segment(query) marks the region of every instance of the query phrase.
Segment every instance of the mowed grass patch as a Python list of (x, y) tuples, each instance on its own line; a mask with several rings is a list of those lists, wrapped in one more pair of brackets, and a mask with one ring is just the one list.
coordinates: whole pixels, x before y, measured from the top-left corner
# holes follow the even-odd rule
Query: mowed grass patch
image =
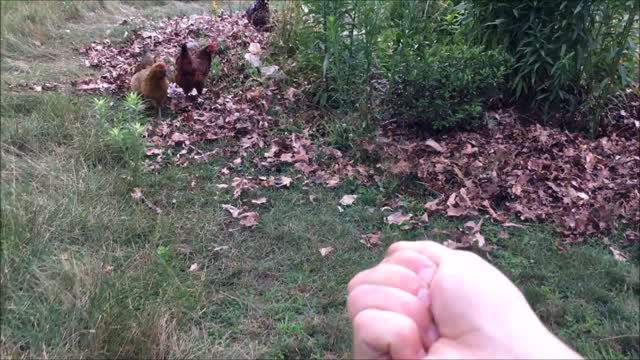
[[(364, 186), (347, 178), (338, 190), (303, 186), (301, 179), (294, 179), (291, 189), (255, 189), (234, 200), (231, 189), (220, 189), (216, 184), (229, 184), (234, 176), (276, 175), (242, 164), (229, 177), (221, 174), (229, 159), (215, 158), (208, 163), (184, 168), (167, 167), (134, 179), (111, 145), (95, 115), (93, 98), (68, 92), (32, 94), (3, 91), (1, 102), (2, 157), (1, 168), (2, 314), (0, 354), (3, 358), (166, 358), (349, 357), (351, 338), (345, 307), (347, 282), (356, 273), (380, 261), (388, 244), (398, 240), (447, 239), (443, 232), (461, 226), (462, 222), (434, 216), (428, 224), (408, 231), (383, 223), (382, 203), (408, 187), (392, 179), (379, 186)], [(497, 249), (490, 254), (495, 264), (515, 280), (546, 324), (585, 356), (611, 358), (638, 357), (638, 266), (615, 262), (605, 248), (596, 242), (559, 252), (552, 243), (560, 238), (543, 224), (509, 231), (510, 239), (497, 239), (500, 228), (486, 220), (482, 232)], [(118, 28), (123, 37), (127, 29), (117, 21), (98, 23), (89, 11), (69, 20), (92, 36), (88, 41), (101, 38), (106, 29)], [(136, 14), (184, 11), (192, 4), (168, 2), (160, 6), (106, 2), (107, 10), (118, 5)], [(222, 207), (225, 203), (260, 213), (257, 227), (244, 229)], [(414, 197), (404, 197), (400, 209), (418, 216), (425, 199), (416, 188)], [(369, 249), (359, 242), (361, 233), (382, 232), (380, 247)], [(158, 214), (130, 196), (134, 186), (140, 187), (146, 198), (163, 211)], [(36, 67), (19, 75), (26, 81), (42, 81), (53, 67), (39, 72)], [(70, 72), (59, 75), (63, 79), (83, 66), (61, 52), (56, 59), (67, 63)], [(353, 206), (338, 207), (340, 198), (347, 193), (360, 195)], [(318, 249), (331, 246), (335, 250), (323, 258)], [(250, 200), (263, 196), (269, 201), (256, 206)], [(58, 44), (73, 41), (63, 33)]]
[[(3, 1), (0, 9), (2, 20), (2, 59), (1, 64), (3, 85), (37, 84), (59, 82), (70, 88), (70, 81), (96, 75), (96, 71), (84, 65), (84, 61), (78, 51), (80, 47), (94, 41), (110, 40), (115, 43), (124, 42), (135, 28), (150, 29), (154, 26), (153, 21), (172, 16), (204, 15), (211, 14), (211, 3), (205, 0), (195, 1), (176, 1), (150, 0), (148, 1)], [(145, 22), (130, 17), (142, 16), (150, 20)], [(3, 91), (25, 91), (23, 88), (12, 90), (4, 88)]]
[[(633, 359), (638, 358), (640, 349), (640, 276), (638, 264), (637, 247), (627, 249), (631, 255), (629, 262), (623, 263), (614, 259), (608, 246), (604, 245), (602, 239), (590, 239), (585, 244), (566, 247), (557, 245), (563, 241), (551, 227), (543, 224), (527, 224), (522, 228), (504, 228), (485, 220), (481, 230), (487, 242), (496, 247), (489, 255), (491, 262), (506, 274), (523, 292), (532, 307), (544, 323), (557, 335), (585, 357), (614, 359), (623, 358)], [(444, 231), (453, 231), (463, 223), (436, 216), (430, 222), (428, 236), (441, 242), (449, 237)], [(613, 246), (619, 246), (621, 234), (615, 234), (609, 240)]]
[(640, 274), (636, 261), (626, 265), (614, 259), (608, 248), (597, 243), (590, 245), (573, 247), (564, 252), (554, 246), (554, 233), (543, 227), (536, 226), (529, 230), (525, 229), (514, 231), (509, 239), (499, 241), (500, 250), (494, 253), (495, 263), (520, 286), (531, 305), (540, 317), (558, 336), (572, 345), (586, 358), (638, 358), (640, 354)]

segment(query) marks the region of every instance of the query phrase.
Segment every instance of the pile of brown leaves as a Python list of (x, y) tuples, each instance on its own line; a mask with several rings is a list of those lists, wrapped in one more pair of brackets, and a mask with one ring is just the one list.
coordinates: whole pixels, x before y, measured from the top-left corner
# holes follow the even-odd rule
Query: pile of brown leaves
[[(243, 161), (249, 161), (260, 168), (278, 169), (284, 165), (290, 165), (310, 182), (336, 187), (344, 176), (360, 177), (365, 182), (369, 171), (363, 166), (358, 166), (343, 156), (341, 152), (333, 148), (315, 145), (310, 141), (308, 129), (299, 134), (285, 135), (271, 135), (269, 130), (279, 126), (278, 122), (268, 115), (270, 108), (282, 113), (284, 108), (301, 97), (300, 92), (293, 88), (282, 89), (279, 82), (282, 73), (277, 66), (268, 66), (260, 69), (269, 81), (261, 83), (246, 81), (246, 69), (251, 61), (259, 61), (266, 42), (265, 34), (257, 31), (248, 23), (242, 13), (231, 15), (222, 14), (218, 17), (198, 16), (165, 19), (158, 24), (153, 31), (134, 31), (125, 45), (116, 48), (109, 40), (95, 42), (79, 50), (87, 57), (85, 64), (102, 69), (99, 79), (86, 79), (75, 84), (77, 90), (106, 90), (116, 93), (128, 92), (130, 77), (146, 43), (155, 54), (169, 62), (177, 56), (182, 42), (193, 43), (199, 36), (222, 43), (225, 50), (217, 56), (221, 64), (220, 79), (195, 100), (187, 98), (174, 84), (170, 84), (169, 95), (171, 109), (179, 115), (175, 120), (153, 121), (147, 124), (145, 135), (149, 143), (146, 153), (150, 160), (150, 169), (155, 169), (167, 163), (182, 166), (195, 162), (207, 161), (211, 156), (223, 156), (233, 159), (228, 167), (239, 166)], [(222, 150), (206, 151), (206, 144), (226, 139), (231, 144)], [(269, 149), (263, 156), (259, 155), (266, 145)], [(246, 178), (246, 182), (252, 183), (256, 179)], [(322, 153), (322, 160), (314, 161)]]
[[(442, 213), (454, 217), (485, 213), (497, 222), (506, 223), (511, 213), (523, 220), (535, 222), (543, 221), (552, 223), (570, 241), (581, 241), (586, 236), (613, 230), (618, 222), (634, 225), (640, 223), (640, 191), (639, 182), (640, 158), (638, 137), (627, 139), (615, 136), (591, 140), (582, 135), (546, 128), (539, 125), (523, 127), (501, 118), (511, 118), (509, 113), (493, 113), (501, 128), (492, 134), (459, 133), (425, 141), (420, 139), (400, 137), (395, 129), (387, 129), (388, 138), (380, 136), (378, 144), (369, 148), (384, 155), (388, 163), (386, 170), (398, 174), (414, 174), (428, 187), (440, 194), (439, 198), (424, 205), (428, 213)], [(638, 241), (637, 231), (627, 231), (627, 241)]]
[[(116, 47), (108, 39), (90, 44), (79, 49), (80, 53), (85, 56), (84, 64), (88, 67), (93, 67), (101, 69), (101, 74), (98, 79), (90, 78), (75, 82), (76, 89), (84, 91), (105, 89), (120, 93), (128, 91), (129, 83), (135, 67), (142, 55), (144, 45), (148, 45), (157, 58), (166, 62), (171, 69), (175, 59), (179, 53), (181, 44), (186, 42), (190, 48), (199, 47), (202, 41), (215, 41), (223, 44), (221, 59), (223, 63), (222, 75), (234, 72), (229, 67), (234, 59), (242, 55), (242, 50), (247, 48), (250, 43), (264, 44), (265, 40), (264, 33), (257, 32), (240, 14), (228, 15), (222, 13), (217, 17), (195, 15), (187, 17), (178, 17), (165, 19), (156, 24), (152, 30), (133, 30), (125, 43), (120, 46)], [(144, 19), (132, 18), (131, 22), (144, 23)]]
[[(398, 211), (384, 218), (387, 223), (402, 225), (427, 222), (429, 214), (440, 213), (453, 217), (485, 214), (506, 226), (510, 213), (525, 221), (552, 223), (569, 241), (582, 241), (584, 237), (613, 230), (618, 223), (637, 224), (640, 220), (638, 172), (640, 165), (638, 137), (604, 137), (594, 141), (583, 136), (537, 126), (522, 127), (512, 121), (513, 115), (506, 112), (494, 113), (499, 127), (485, 133), (459, 133), (426, 140), (404, 135), (395, 127), (382, 128), (376, 142), (362, 146), (369, 151), (381, 155), (382, 164), (356, 164), (336, 149), (316, 144), (312, 141), (308, 127), (302, 133), (282, 135), (269, 129), (280, 127), (278, 120), (271, 117), (269, 109), (281, 114), (293, 102), (299, 100), (300, 92), (293, 88), (284, 88), (276, 77), (264, 82), (247, 82), (243, 68), (258, 60), (266, 41), (264, 34), (257, 32), (240, 14), (215, 17), (195, 16), (163, 20), (153, 31), (135, 31), (125, 46), (116, 48), (106, 40), (81, 49), (87, 58), (86, 65), (103, 69), (100, 78), (81, 81), (75, 84), (78, 90), (106, 90), (121, 93), (127, 90), (130, 76), (145, 43), (162, 57), (175, 60), (182, 42), (194, 42), (198, 36), (224, 42), (227, 50), (218, 56), (222, 64), (220, 79), (196, 100), (188, 99), (172, 85), (169, 96), (172, 110), (179, 115), (175, 120), (151, 121), (144, 132), (148, 142), (149, 169), (154, 169), (168, 163), (182, 166), (220, 156), (231, 160), (221, 173), (228, 176), (230, 169), (248, 161), (260, 169), (278, 170), (286, 165), (292, 167), (303, 181), (336, 188), (345, 177), (354, 177), (367, 183), (385, 171), (398, 175), (414, 175), (440, 197), (425, 204), (426, 214), (416, 221)], [(285, 176), (273, 177), (235, 177), (219, 188), (232, 187), (235, 198), (259, 186), (288, 187), (294, 180)], [(466, 222), (463, 241), (484, 244), (479, 223)], [(246, 226), (252, 226), (257, 220), (257, 214), (226, 208)], [(207, 144), (226, 139), (230, 145), (223, 149), (207, 150)], [(373, 246), (379, 241), (377, 236), (363, 238), (363, 243)], [(638, 241), (638, 231), (627, 231), (627, 241)]]

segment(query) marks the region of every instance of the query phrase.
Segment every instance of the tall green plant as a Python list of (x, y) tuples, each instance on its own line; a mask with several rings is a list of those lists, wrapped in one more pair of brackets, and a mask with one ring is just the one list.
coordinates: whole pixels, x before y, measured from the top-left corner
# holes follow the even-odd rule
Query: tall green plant
[(552, 110), (576, 112), (587, 98), (607, 96), (617, 89), (634, 81), (637, 68), (637, 47), (630, 37), (640, 6), (640, 2), (632, 0), (525, 0), (517, 2), (505, 0), (473, 0), (458, 7), (466, 12), (466, 17), (474, 38), (488, 47), (504, 49), (515, 58), (511, 84), (515, 98), (542, 109), (548, 114)]
[(510, 58), (501, 50), (485, 51), (480, 47), (470, 47), (462, 45), (435, 45), (419, 54), (410, 55), (404, 60), (405, 72), (397, 76), (392, 83), (387, 103), (395, 115), (406, 124), (412, 124), (436, 131), (477, 128), (483, 125), (482, 114), (490, 101), (500, 96), (504, 76), (510, 65)]

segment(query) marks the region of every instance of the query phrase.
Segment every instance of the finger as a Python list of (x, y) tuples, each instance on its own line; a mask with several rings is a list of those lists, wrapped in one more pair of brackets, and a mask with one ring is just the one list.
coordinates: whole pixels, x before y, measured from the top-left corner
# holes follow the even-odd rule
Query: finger
[(439, 265), (443, 257), (453, 250), (450, 249), (442, 245), (432, 241), (403, 241), (392, 244), (387, 251), (387, 257), (397, 252), (408, 250), (417, 252), (425, 256), (435, 264)]
[(390, 263), (382, 263), (372, 268), (359, 273), (348, 283), (348, 293), (351, 293), (357, 286), (365, 284), (386, 286), (390, 287), (394, 287), (409, 293), (413, 295), (417, 295), (420, 288), (425, 287), (422, 280), (418, 277), (416, 273), (403, 266)]
[(426, 337), (427, 331), (432, 323), (431, 312), (428, 306), (429, 299), (428, 290), (424, 289), (420, 290), (422, 294), (415, 296), (396, 288), (384, 286), (364, 284), (353, 289), (348, 296), (347, 303), (347, 308), (350, 318), (354, 319), (357, 314), (367, 309), (375, 309), (393, 312), (407, 316), (415, 322), (420, 330), (420, 337), (423, 339), (425, 347), (428, 343)]
[(426, 355), (419, 334), (418, 326), (412, 319), (404, 315), (393, 312), (373, 309), (367, 309), (358, 313), (353, 320), (353, 358), (358, 359), (382, 359), (386, 358), (399, 359), (413, 359), (424, 358)]
[(417, 274), (424, 283), (425, 287), (428, 287), (434, 274), (436, 267), (433, 262), (423, 255), (415, 251), (409, 250), (400, 250), (386, 257), (381, 263), (400, 265), (408, 269)]
[(429, 349), (426, 359), (432, 360), (439, 359), (460, 359), (471, 358), (471, 356), (461, 349), (458, 343), (445, 338), (441, 338), (431, 345)]

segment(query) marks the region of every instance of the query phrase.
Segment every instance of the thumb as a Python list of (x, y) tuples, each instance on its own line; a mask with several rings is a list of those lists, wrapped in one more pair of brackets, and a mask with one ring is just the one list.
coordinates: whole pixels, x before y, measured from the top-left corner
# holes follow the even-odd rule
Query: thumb
[(454, 250), (450, 249), (445, 246), (433, 241), (400, 241), (393, 244), (388, 248), (386, 256), (388, 257), (393, 254), (400, 251), (407, 250), (416, 252), (426, 257), (435, 264), (439, 266), (442, 259), (451, 254)]
[(423, 347), (417, 324), (410, 318), (402, 314), (387, 311), (372, 309), (368, 309), (360, 312), (353, 318), (353, 359), (413, 359), (424, 358), (426, 354)]

